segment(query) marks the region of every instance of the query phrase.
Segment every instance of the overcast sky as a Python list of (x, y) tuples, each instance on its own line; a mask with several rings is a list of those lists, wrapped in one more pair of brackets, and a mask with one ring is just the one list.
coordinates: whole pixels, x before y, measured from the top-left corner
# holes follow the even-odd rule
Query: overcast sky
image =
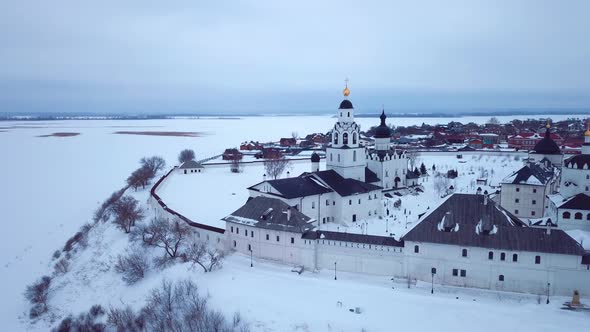
[(400, 1), (197, 1), (109, 1), (45, 1), (0, 1), (0, 112), (253, 112), (328, 112), (338, 106), (345, 77), (350, 78), (351, 98), (357, 109), (369, 112), (384, 106), (393, 112), (420, 109), (468, 109), (538, 107), (590, 107), (590, 0)]

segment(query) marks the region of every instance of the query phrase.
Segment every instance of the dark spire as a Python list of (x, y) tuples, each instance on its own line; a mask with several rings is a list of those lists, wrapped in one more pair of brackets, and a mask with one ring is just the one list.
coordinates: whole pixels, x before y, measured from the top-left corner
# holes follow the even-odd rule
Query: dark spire
[(384, 108), (382, 111), (382, 113), (380, 117), (381, 121), (380, 125), (383, 126), (385, 126), (386, 116), (384, 112)]

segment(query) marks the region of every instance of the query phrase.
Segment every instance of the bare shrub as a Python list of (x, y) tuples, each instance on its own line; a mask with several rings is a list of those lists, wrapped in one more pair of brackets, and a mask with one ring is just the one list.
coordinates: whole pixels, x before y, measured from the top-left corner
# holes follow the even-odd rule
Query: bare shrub
[(53, 254), (53, 256), (52, 254), (53, 259), (57, 259), (59, 258), (61, 254), (61, 250), (56, 250)]
[(116, 308), (110, 308), (108, 314), (107, 323), (108, 321), (109, 326), (113, 327), (119, 332), (139, 332), (145, 330), (145, 326), (143, 316), (137, 315), (130, 306), (126, 306), (124, 309)]
[(26, 287), (24, 294), (25, 298), (32, 304), (34, 305), (29, 315), (33, 317), (31, 318), (37, 317), (43, 313), (47, 311), (47, 303), (51, 281), (51, 278), (48, 276), (43, 276), (42, 278), (30, 285)]
[(264, 165), (266, 173), (266, 174), (274, 179), (277, 179), (283, 172), (289, 164), (289, 160), (282, 156), (278, 157), (277, 157), (266, 159), (264, 161)]
[(140, 248), (131, 249), (131, 252), (125, 256), (119, 255), (116, 263), (114, 267), (115, 271), (121, 274), (123, 280), (128, 284), (133, 284), (144, 278), (145, 274), (150, 268), (149, 260), (146, 255), (144, 251)]
[(131, 227), (134, 226), (137, 221), (143, 219), (144, 215), (142, 210), (139, 206), (139, 202), (134, 198), (130, 196), (122, 196), (117, 202), (113, 204), (112, 208), (114, 212), (115, 216), (114, 222), (122, 229), (127, 233), (131, 232)]
[(82, 241), (84, 237), (84, 234), (81, 232), (76, 232), (72, 237), (67, 240), (65, 245), (64, 246), (63, 251), (68, 252), (72, 250), (75, 244), (76, 244)]
[(104, 316), (105, 312), (100, 305), (95, 305), (86, 313), (82, 313), (76, 318), (69, 316), (63, 319), (58, 326), (51, 331), (58, 332), (99, 332), (106, 331), (106, 325), (100, 321), (101, 317)]
[(152, 291), (147, 300), (146, 305), (142, 311), (145, 317), (146, 326), (147, 330), (162, 331), (238, 331), (248, 331), (248, 326), (242, 321), (241, 317), (230, 322), (219, 312), (212, 310), (208, 304), (208, 298), (200, 295), (199, 290), (196, 284), (190, 280), (186, 280), (173, 283), (167, 281), (163, 281), (161, 286)]
[(70, 265), (69, 261), (65, 258), (61, 258), (54, 266), (54, 272), (59, 275), (62, 275), (67, 273), (70, 269)]

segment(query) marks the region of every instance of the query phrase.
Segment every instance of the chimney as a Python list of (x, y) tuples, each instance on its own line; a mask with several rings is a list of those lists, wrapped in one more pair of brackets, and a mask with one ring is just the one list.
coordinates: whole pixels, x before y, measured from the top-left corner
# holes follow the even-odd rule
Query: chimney
[(483, 204), (486, 205), (487, 205), (488, 201), (488, 196), (486, 195), (484, 195), (484, 200)]
[(551, 226), (547, 225), (546, 233), (547, 235), (551, 235)]
[(266, 181), (266, 174), (263, 174), (263, 181)]
[(287, 221), (290, 221), (291, 215), (291, 209), (290, 205), (287, 209)]

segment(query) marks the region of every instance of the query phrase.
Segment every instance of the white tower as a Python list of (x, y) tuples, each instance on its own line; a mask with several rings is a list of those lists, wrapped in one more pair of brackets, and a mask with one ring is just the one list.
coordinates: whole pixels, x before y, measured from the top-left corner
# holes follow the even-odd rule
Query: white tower
[(311, 172), (318, 172), (319, 170), (320, 156), (315, 152), (313, 152), (311, 156)]
[(348, 99), (350, 92), (347, 79), (345, 89), (342, 91), (345, 98), (341, 103), (338, 110), (339, 114), (338, 122), (335, 125), (331, 133), (331, 143), (326, 152), (326, 168), (337, 172), (345, 178), (351, 178), (365, 182), (365, 168), (366, 164), (365, 155), (365, 148), (360, 146), (360, 126), (354, 122), (354, 109), (352, 104)]

